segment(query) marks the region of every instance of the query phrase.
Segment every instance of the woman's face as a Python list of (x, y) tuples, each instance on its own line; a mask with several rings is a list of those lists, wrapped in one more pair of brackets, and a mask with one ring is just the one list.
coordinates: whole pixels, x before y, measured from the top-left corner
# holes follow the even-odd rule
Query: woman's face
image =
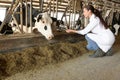
[(83, 12), (84, 17), (88, 18), (90, 13), (90, 10), (88, 10), (85, 8), (84, 7)]

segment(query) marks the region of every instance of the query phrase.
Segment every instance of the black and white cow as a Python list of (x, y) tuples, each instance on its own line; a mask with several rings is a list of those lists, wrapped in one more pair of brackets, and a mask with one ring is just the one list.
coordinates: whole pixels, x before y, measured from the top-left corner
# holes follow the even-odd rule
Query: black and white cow
[(60, 20), (57, 20), (57, 25), (56, 23), (57, 29), (58, 30), (60, 31), (68, 29), (68, 26), (65, 25), (64, 21)]
[(52, 17), (51, 18), (47, 12), (43, 13), (38, 14), (38, 16), (36, 18), (35, 27), (32, 29), (36, 29), (34, 28), (38, 29), (38, 31), (42, 33), (47, 39), (52, 39), (54, 37), (53, 32), (59, 31), (58, 30), (58, 28), (60, 32), (61, 31), (67, 29), (67, 26), (65, 26), (63, 21), (61, 20), (57, 20), (57, 18)]
[[(1, 31), (0, 32), (2, 34), (6, 34), (4, 35), (8, 34), (12, 34), (13, 32), (13, 31), (11, 27), (7, 22), (6, 25), (5, 23)], [(2, 23), (0, 20), (0, 27)]]
[(32, 29), (37, 29), (40, 33), (41, 31), (41, 34), (45, 36), (47, 40), (48, 39), (49, 40), (53, 38), (55, 36), (53, 34), (51, 25), (53, 21), (52, 20), (50, 16), (49, 16), (47, 12), (43, 13), (41, 14), (43, 15), (39, 14), (38, 15), (36, 18), (35, 27)]
[(108, 23), (106, 24), (110, 26), (111, 24), (111, 29), (114, 34), (117, 35), (118, 35), (118, 34), (120, 27), (120, 14), (117, 12), (110, 12), (113, 10), (110, 9), (109, 11), (108, 9), (104, 17), (105, 18), (105, 22)]
[(77, 30), (82, 29), (81, 24), (81, 20), (79, 18), (75, 23), (75, 29)]
[(117, 35), (118, 35), (118, 34), (120, 27), (120, 14), (118, 12), (114, 12), (113, 14), (112, 27), (114, 30), (114, 34)]
[(119, 31), (120, 25), (116, 24), (114, 24), (113, 27), (115, 29), (115, 33), (113, 33), (117, 36)]

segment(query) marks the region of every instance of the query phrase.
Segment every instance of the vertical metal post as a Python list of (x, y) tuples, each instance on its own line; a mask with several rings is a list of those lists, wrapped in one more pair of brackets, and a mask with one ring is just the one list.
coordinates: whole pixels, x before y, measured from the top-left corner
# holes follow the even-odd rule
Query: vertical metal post
[(43, 8), (44, 0), (39, 0), (39, 2), (40, 10), (43, 11)]
[(27, 16), (28, 12), (28, 9), (27, 0), (25, 0), (26, 6), (26, 30), (28, 33), (28, 14)]
[(22, 1), (24, 0), (20, 0), (20, 18), (21, 28), (22, 32), (20, 33), (23, 33), (23, 9), (22, 11), (23, 4), (22, 6), (23, 2)]
[(30, 21), (31, 33), (32, 31), (32, 1), (34, 0), (30, 0)]
[(72, 0), (69, 0), (68, 3), (69, 8), (68, 6), (69, 16), (69, 25), (68, 23), (69, 27), (70, 29), (71, 27), (71, 14), (72, 16), (71, 11), (72, 11), (71, 4), (70, 4)]
[(69, 25), (68, 23), (70, 29), (71, 26), (71, 7), (69, 3)]
[(73, 20), (74, 8), (74, 3), (76, 2), (72, 1), (71, 8), (72, 13), (71, 14), (71, 29), (73, 29)]
[(53, 13), (52, 17), (54, 17), (55, 9), (55, 0), (52, 1), (53, 7)]
[(113, 14), (115, 10), (115, 3), (112, 3), (112, 8), (111, 6), (112, 10), (111, 12), (112, 16), (111, 14), (112, 17), (110, 17), (111, 24), (109, 25), (112, 25), (113, 15)]
[(58, 18), (58, 0), (56, 0), (56, 18)]
[(73, 23), (74, 21), (73, 25), (75, 26), (75, 22), (76, 16), (76, 8), (77, 0), (75, 0), (74, 5), (74, 19)]
[(49, 5), (49, 13), (51, 16), (51, 0), (50, 0)]

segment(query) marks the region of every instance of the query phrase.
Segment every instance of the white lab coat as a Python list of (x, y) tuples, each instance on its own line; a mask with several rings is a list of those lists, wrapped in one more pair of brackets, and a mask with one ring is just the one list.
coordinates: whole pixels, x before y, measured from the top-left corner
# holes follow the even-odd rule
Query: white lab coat
[(102, 22), (101, 24), (100, 19), (93, 14), (92, 13), (92, 17), (91, 15), (89, 22), (90, 21), (88, 25), (82, 30), (78, 30), (77, 33), (80, 34), (84, 35), (87, 34), (87, 36), (91, 39), (96, 42), (99, 47), (100, 48), (105, 52), (106, 52), (111, 48), (115, 41), (115, 37), (113, 33), (112, 33), (110, 29), (105, 29), (104, 25), (102, 25)]

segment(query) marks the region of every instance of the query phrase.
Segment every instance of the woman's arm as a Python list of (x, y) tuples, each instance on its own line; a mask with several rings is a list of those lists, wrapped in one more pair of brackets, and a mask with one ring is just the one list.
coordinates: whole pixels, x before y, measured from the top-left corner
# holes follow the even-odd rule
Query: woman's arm
[(88, 25), (82, 30), (77, 30), (67, 29), (66, 32), (68, 33), (72, 33), (70, 32), (75, 33), (79, 34), (84, 35), (88, 33), (94, 29), (98, 24), (100, 20), (98, 19), (100, 18), (95, 17), (95, 18), (91, 20), (93, 21), (90, 21)]

